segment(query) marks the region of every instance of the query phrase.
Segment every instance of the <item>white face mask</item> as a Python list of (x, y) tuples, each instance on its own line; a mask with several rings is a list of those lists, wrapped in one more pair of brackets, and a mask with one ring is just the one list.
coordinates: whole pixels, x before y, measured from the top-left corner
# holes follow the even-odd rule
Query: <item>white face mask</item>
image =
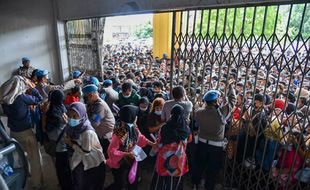
[(128, 128), (132, 128), (134, 125), (131, 123), (125, 123), (130, 127)]
[(128, 98), (132, 95), (131, 94), (126, 96), (124, 94), (123, 96), (124, 98)]
[(143, 111), (147, 111), (148, 108), (147, 107), (145, 108), (140, 107), (140, 110)]
[(154, 113), (157, 115), (161, 115), (162, 113), (162, 111), (155, 111)]

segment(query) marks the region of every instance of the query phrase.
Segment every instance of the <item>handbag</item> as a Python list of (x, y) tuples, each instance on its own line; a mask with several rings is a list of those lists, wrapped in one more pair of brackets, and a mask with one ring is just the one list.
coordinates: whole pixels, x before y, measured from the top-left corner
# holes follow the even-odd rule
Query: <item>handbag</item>
[(178, 177), (182, 176), (189, 171), (189, 168), (186, 153), (186, 144), (181, 141), (178, 143), (174, 143), (165, 145), (161, 147), (158, 153), (156, 163), (156, 170), (160, 177), (161, 176), (169, 176)]
[(56, 149), (57, 145), (59, 142), (64, 133), (64, 128), (61, 133), (58, 137), (56, 141), (49, 139), (47, 135), (46, 136), (44, 139), (43, 146), (46, 153), (53, 157), (57, 156), (56, 155)]
[(132, 165), (128, 175), (128, 180), (130, 184), (133, 184), (135, 181), (137, 172), (138, 162), (136, 161), (134, 161), (133, 165)]

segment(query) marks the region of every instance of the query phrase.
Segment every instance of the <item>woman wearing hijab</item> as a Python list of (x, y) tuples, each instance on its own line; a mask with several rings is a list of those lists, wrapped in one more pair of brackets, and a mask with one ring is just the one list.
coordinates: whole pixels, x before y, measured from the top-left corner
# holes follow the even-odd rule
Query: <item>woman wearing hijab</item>
[(161, 128), (158, 140), (159, 146), (160, 147), (157, 155), (156, 166), (156, 173), (153, 177), (150, 189), (155, 190), (179, 190), (183, 189), (183, 181), (182, 176), (189, 171), (188, 166), (186, 154), (185, 150), (187, 142), (190, 136), (190, 128), (188, 127), (186, 119), (184, 115), (184, 108), (177, 104), (171, 109), (171, 116), (165, 125)]
[(161, 116), (164, 104), (165, 104), (165, 100), (162, 98), (156, 98), (153, 102), (151, 107), (151, 111), (148, 115), (147, 119), (147, 123), (146, 125), (148, 128), (148, 132), (147, 137), (151, 135), (149, 134), (152, 134), (157, 137), (157, 135), (160, 129), (164, 122), (163, 121), (161, 118)]
[(63, 103), (64, 99), (64, 96), (63, 92), (59, 90), (56, 90), (51, 92), (50, 96), (49, 107), (46, 113), (42, 117), (42, 126), (47, 135), (49, 141), (53, 141), (56, 142), (56, 149), (54, 155), (56, 159), (55, 164), (56, 172), (61, 189), (66, 190), (70, 190), (72, 187), (71, 173), (69, 163), (68, 151), (63, 137), (64, 131), (65, 126), (67, 122), (66, 109)]
[(109, 157), (107, 161), (108, 166), (112, 169), (112, 173), (114, 177), (114, 183), (105, 189), (112, 190), (120, 190), (124, 188), (127, 189), (133, 190), (137, 189), (137, 176), (131, 184), (128, 179), (129, 172), (134, 162), (135, 156), (132, 151), (136, 145), (143, 147), (147, 145), (154, 146), (156, 145), (141, 134), (137, 127), (135, 123), (139, 109), (138, 107), (130, 105), (122, 107), (119, 113), (120, 120), (121, 122), (119, 127), (115, 129), (111, 142), (108, 149), (108, 155)]
[(88, 118), (86, 108), (84, 104), (80, 102), (70, 104), (68, 111), (68, 124), (65, 129), (66, 136), (65, 137), (65, 143), (72, 147), (74, 151), (72, 157), (70, 161), (70, 166), (72, 171), (72, 175), (74, 190), (97, 190), (102, 189), (104, 184), (105, 178), (105, 158), (103, 154), (101, 145), (95, 132)]

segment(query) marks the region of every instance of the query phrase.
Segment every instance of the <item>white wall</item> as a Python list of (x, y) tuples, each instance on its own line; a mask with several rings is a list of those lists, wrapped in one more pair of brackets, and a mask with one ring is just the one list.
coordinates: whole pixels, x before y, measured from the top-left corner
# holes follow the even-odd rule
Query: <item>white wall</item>
[(11, 73), (21, 65), (21, 57), (25, 56), (30, 57), (32, 65), (36, 68), (41, 68), (48, 69), (53, 82), (59, 83), (62, 79), (60, 71), (60, 66), (57, 51), (54, 16), (53, 7), (53, 0), (0, 0), (0, 85), (11, 76)]

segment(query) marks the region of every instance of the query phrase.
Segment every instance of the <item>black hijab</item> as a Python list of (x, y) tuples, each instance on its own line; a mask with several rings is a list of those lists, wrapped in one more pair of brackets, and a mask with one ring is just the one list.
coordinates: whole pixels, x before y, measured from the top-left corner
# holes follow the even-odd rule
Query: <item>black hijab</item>
[(62, 91), (58, 90), (55, 90), (50, 93), (49, 102), (49, 108), (46, 114), (47, 114), (47, 125), (46, 127), (48, 131), (52, 130), (54, 127), (58, 128), (62, 125), (64, 124), (63, 121), (62, 116), (65, 112), (66, 114), (66, 109), (63, 103), (64, 99), (64, 95)]
[(185, 119), (184, 112), (184, 108), (178, 104), (174, 106), (173, 107), (171, 111), (171, 116), (167, 123), (162, 127), (161, 132), (161, 143), (166, 144), (174, 143), (178, 143), (181, 141), (185, 140), (189, 137), (190, 133), (190, 130), (187, 124), (186, 117)]
[(114, 134), (116, 134), (122, 142), (122, 148), (124, 151), (128, 151), (129, 150), (137, 143), (138, 139), (138, 131), (134, 123), (137, 117), (139, 110), (140, 109), (136, 106), (130, 105), (125, 105), (127, 106), (123, 106), (119, 112), (120, 121), (124, 122), (126, 124), (124, 125), (121, 124), (114, 132)]

